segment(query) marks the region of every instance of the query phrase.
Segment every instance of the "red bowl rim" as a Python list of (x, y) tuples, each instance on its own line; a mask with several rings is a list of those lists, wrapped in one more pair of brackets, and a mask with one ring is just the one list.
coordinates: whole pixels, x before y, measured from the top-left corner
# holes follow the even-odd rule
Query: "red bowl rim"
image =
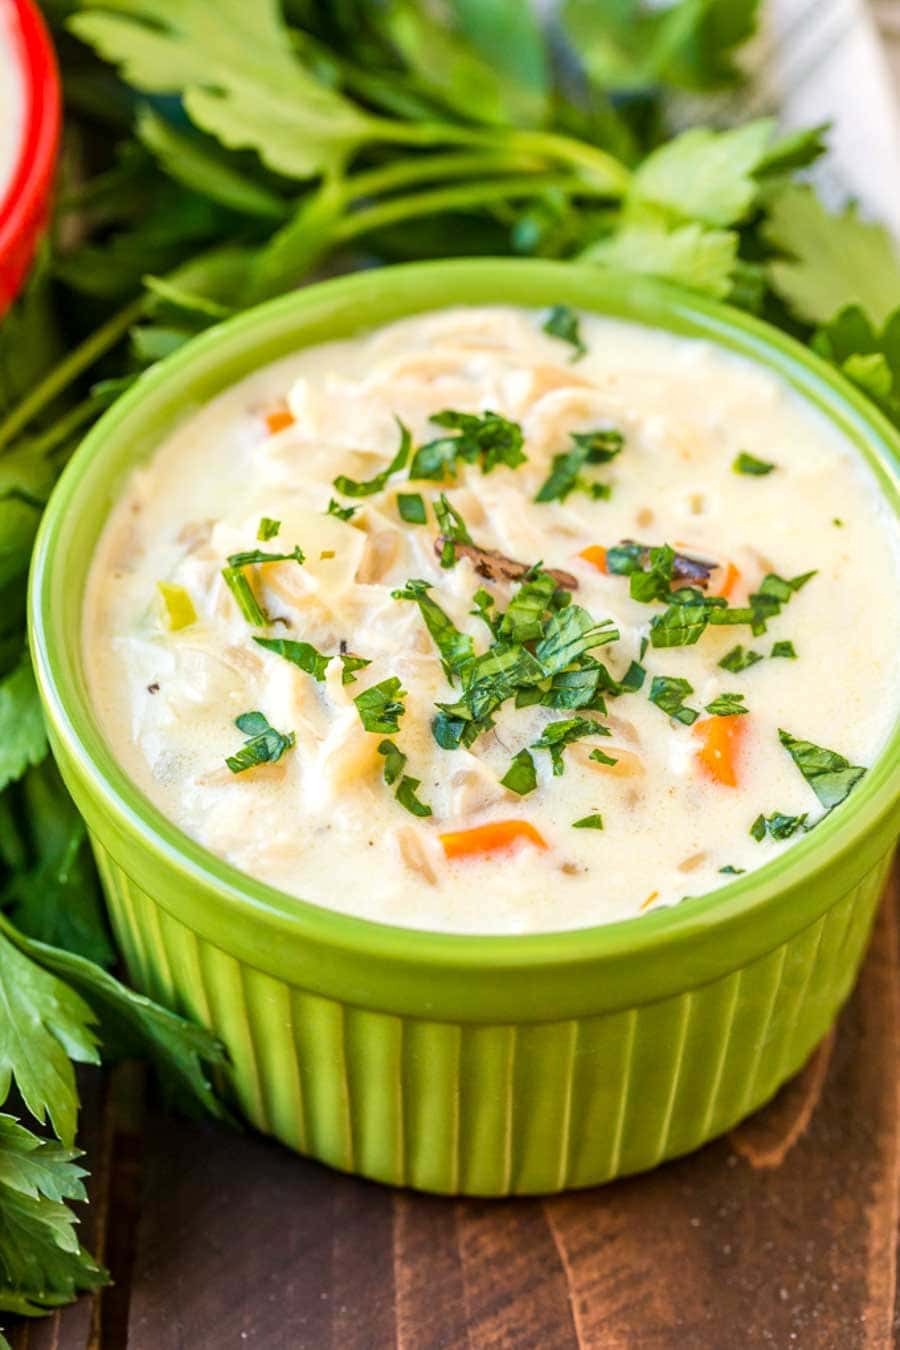
[(0, 200), (0, 309), (17, 290), (31, 256), (36, 238), (45, 218), (59, 137), (61, 112), (60, 86), (55, 54), (45, 24), (33, 0), (0, 0), (11, 8), (13, 50), (19, 61), (24, 87), (24, 128), (17, 161), (7, 189)]

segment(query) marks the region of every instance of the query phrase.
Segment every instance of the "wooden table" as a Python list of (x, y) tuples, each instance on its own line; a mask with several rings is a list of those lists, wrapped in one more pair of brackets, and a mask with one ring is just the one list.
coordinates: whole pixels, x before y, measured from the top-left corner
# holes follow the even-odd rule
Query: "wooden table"
[(646, 1176), (547, 1200), (457, 1202), (391, 1190), (331, 1172), (255, 1136), (167, 1118), (147, 1099), (142, 1071), (134, 1065), (85, 1079), (85, 1146), (94, 1177), (84, 1239), (109, 1264), (117, 1283), (100, 1295), (13, 1333), (13, 1350), (388, 1350), (495, 1350), (595, 1350), (727, 1350), (756, 1346), (787, 1350), (880, 1350), (900, 1343), (896, 1282), (900, 1162), (898, 889), (886, 895), (861, 980), (836, 1029), (802, 1072), (768, 1107), (720, 1142)]

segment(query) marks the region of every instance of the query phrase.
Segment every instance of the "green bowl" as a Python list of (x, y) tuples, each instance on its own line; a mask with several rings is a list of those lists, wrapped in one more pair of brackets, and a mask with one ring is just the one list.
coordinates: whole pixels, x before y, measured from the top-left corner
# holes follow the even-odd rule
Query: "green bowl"
[(853, 984), (898, 829), (896, 765), (900, 731), (845, 805), (782, 856), (720, 890), (640, 918), (582, 930), (523, 936), (468, 936), (415, 931), (354, 918), (290, 897), (241, 873), (191, 841), (147, 801), (119, 767), (91, 709), (79, 648), (85, 580), (98, 536), (126, 475), (187, 415), (253, 369), (302, 347), (449, 304), (500, 302), (532, 307), (563, 303), (712, 341), (775, 370), (849, 437), (876, 472), (885, 495), (898, 509), (897, 436), (867, 401), (800, 345), (752, 318), (664, 285), (581, 266), (539, 261), (464, 260), (386, 268), (316, 285), (260, 307), (206, 333), (146, 374), (97, 424), (64, 472), (43, 518), (30, 581), (31, 644), (52, 745), (64, 778), (89, 827), (118, 942), (135, 985), (163, 1003), (210, 1026), (230, 1051), (232, 1093), (252, 1124), (306, 1155), (383, 1182), (454, 1194), (508, 1195), (586, 1186), (654, 1166), (723, 1132), (768, 1099), (824, 1035)]

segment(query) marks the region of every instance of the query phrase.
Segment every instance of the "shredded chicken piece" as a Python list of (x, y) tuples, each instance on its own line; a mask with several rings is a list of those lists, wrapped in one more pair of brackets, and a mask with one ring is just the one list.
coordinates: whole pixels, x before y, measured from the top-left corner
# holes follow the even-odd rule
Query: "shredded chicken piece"
[(207, 544), (211, 538), (214, 522), (209, 520), (194, 522), (190, 522), (184, 525), (176, 537), (176, 542), (181, 545), (190, 553)]
[(400, 552), (401, 536), (396, 530), (381, 530), (368, 537), (364, 552), (356, 573), (356, 581), (363, 584), (371, 584), (381, 581), (396, 561)]
[(436, 885), (438, 878), (429, 858), (426, 848), (418, 832), (412, 826), (405, 826), (395, 830), (395, 836), (398, 848), (404, 863), (431, 885)]
[[(530, 566), (507, 557), (497, 550), (487, 549), (459, 541), (449, 540), (440, 535), (435, 542), (435, 551), (439, 557), (448, 542), (452, 545), (457, 558), (466, 557), (471, 561), (477, 574), (492, 581), (509, 581), (520, 580), (530, 571)], [(544, 571), (554, 579), (558, 587), (567, 590), (576, 590), (579, 582), (573, 575), (560, 569), (545, 568)]]

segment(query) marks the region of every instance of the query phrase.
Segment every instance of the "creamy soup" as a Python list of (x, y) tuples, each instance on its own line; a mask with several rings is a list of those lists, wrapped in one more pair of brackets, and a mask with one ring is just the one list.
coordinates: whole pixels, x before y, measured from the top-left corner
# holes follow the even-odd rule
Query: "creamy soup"
[(369, 335), (308, 349), (256, 373), (187, 418), (128, 483), (103, 532), (90, 575), (83, 642), (95, 710), (120, 761), (143, 791), (190, 836), (252, 876), (321, 905), (408, 926), (492, 933), (563, 929), (633, 916), (718, 887), (789, 848), (854, 789), (890, 734), (898, 699), (897, 535), (868, 470), (838, 432), (770, 372), (707, 343), (587, 315), (488, 307), (451, 309), (395, 323)]
[(21, 68), (18, 60), (13, 29), (14, 16), (11, 5), (4, 0), (0, 0), (0, 209), (2, 207), (19, 161), (23, 133), (24, 95), (22, 84)]

